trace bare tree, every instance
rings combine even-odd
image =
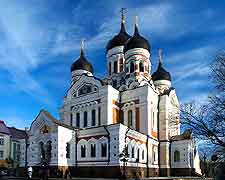
[[[211,141],[214,146],[216,150],[218,155],[223,159],[225,158],[225,52],[223,52],[217,56],[214,61],[210,67],[211,71],[211,78],[213,81],[214,87],[214,91],[209,97],[208,102],[203,105],[199,105],[192,103],[185,104],[181,106],[181,123],[186,126],[192,129],[195,136],[200,139],[205,140]]]

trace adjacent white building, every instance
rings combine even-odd
[[[83,47],[81,47],[80,57],[71,65],[71,84],[66,93],[62,107],[60,109],[60,120],[57,120],[53,117],[45,110],[41,110],[29,129],[28,164],[38,170],[43,164],[48,166],[51,170],[53,176],[70,169],[72,176],[109,177],[117,177],[124,173],[123,164],[120,154],[124,151],[128,152],[126,167],[126,175],[131,177],[136,175],[144,177],[149,176],[192,175],[196,173],[200,173],[197,161],[198,157],[194,142],[191,137],[191,133],[187,131],[182,135],[180,135],[179,115],[179,103],[175,90],[172,86],[171,74],[164,69],[161,59],[161,53],[159,53],[159,64],[157,70],[151,75],[151,47],[148,41],[144,37],[140,35],[136,22],[133,36],[126,34],[124,18],[122,15],[121,29],[119,33],[108,42],[106,50],[106,56],[108,71],[108,76],[104,79],[100,79],[94,76],[93,68],[85,56]],[[21,161],[21,167],[25,166],[25,158],[23,157]],[[22,149],[25,150],[25,143]]]

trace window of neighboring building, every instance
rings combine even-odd
[[[145,156],[144,150],[142,150],[142,160],[144,160],[144,156]]]
[[[140,62],[139,67],[140,72],[144,72],[144,66],[143,62]]]
[[[134,147],[132,147],[131,152],[131,157],[134,158]]]
[[[132,125],[132,120],[133,122],[132,117],[132,110],[129,110],[128,113],[128,127],[131,127]]]
[[[76,127],[79,128],[80,126],[80,113],[76,113]]]
[[[86,146],[85,145],[81,145],[81,156],[82,158],[86,157]]]
[[[107,147],[106,143],[102,143],[101,146],[101,155],[102,157],[106,157],[107,155]]]
[[[96,157],[96,148],[95,144],[91,144],[91,157]]]
[[[0,139],[0,145],[4,145],[4,138],[2,136]]]
[[[96,122],[96,110],[92,110],[92,126],[95,126]]]
[[[179,162],[180,160],[180,152],[176,150],[174,153],[174,162]]]
[[[70,143],[66,143],[66,158],[70,158],[70,152],[71,146],[70,148]]]
[[[0,151],[0,159],[3,159],[4,157],[4,151]]]
[[[131,62],[130,65],[130,73],[133,73],[135,69],[134,62]]]
[[[117,73],[118,71],[118,65],[117,61],[114,61],[114,73]]]
[[[87,121],[88,115],[86,110],[84,113],[84,127],[87,127]]]
[[[13,143],[13,158],[15,161],[16,157],[16,143]]]

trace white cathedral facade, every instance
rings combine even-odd
[[[87,60],[83,47],[81,49],[80,57],[71,65],[71,84],[64,98],[63,104],[60,110],[60,120],[55,119],[50,113],[45,110],[41,110],[29,129],[29,136],[27,150],[27,158],[25,153],[26,145],[24,144],[22,148],[23,151],[20,166],[24,167],[27,159],[27,166],[32,166],[36,172],[44,164],[49,168],[52,176],[69,170],[72,176],[85,177],[119,177],[124,173],[130,177],[138,176],[143,177],[154,176],[189,175],[200,174],[198,155],[189,130],[180,135],[179,112],[179,103],[175,90],[172,86],[171,75],[164,68],[160,60],[157,70],[151,74],[151,48],[149,43],[144,37],[140,35],[137,24],[135,22],[134,34],[131,36],[126,32],[125,27],[124,17],[122,16],[121,28],[119,33],[110,40],[106,48],[106,55],[108,71],[108,76],[104,79],[100,79],[94,76],[92,65]],[[126,157],[121,157],[122,152],[126,152]],[[126,159],[125,165],[122,159]]]

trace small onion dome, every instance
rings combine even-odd
[[[88,62],[84,54],[83,48],[81,48],[80,56],[71,66],[71,72],[75,71],[76,70],[85,70],[90,72],[93,73],[93,68],[91,64],[91,63]]]
[[[157,71],[152,74],[152,79],[153,81],[162,80],[166,80],[171,81],[171,77],[170,73],[165,70],[162,66],[162,64],[160,61],[157,69]]]
[[[137,24],[135,24],[135,28],[134,35],[128,40],[124,46],[124,52],[126,52],[131,49],[138,48],[142,48],[147,50],[150,51],[150,47],[149,43],[145,38],[140,35],[138,29]]]
[[[123,46],[127,40],[131,37],[126,31],[125,27],[125,23],[124,20],[122,20],[121,25],[121,27],[120,32],[109,41],[106,47],[106,52],[109,52],[107,51],[117,46]]]

